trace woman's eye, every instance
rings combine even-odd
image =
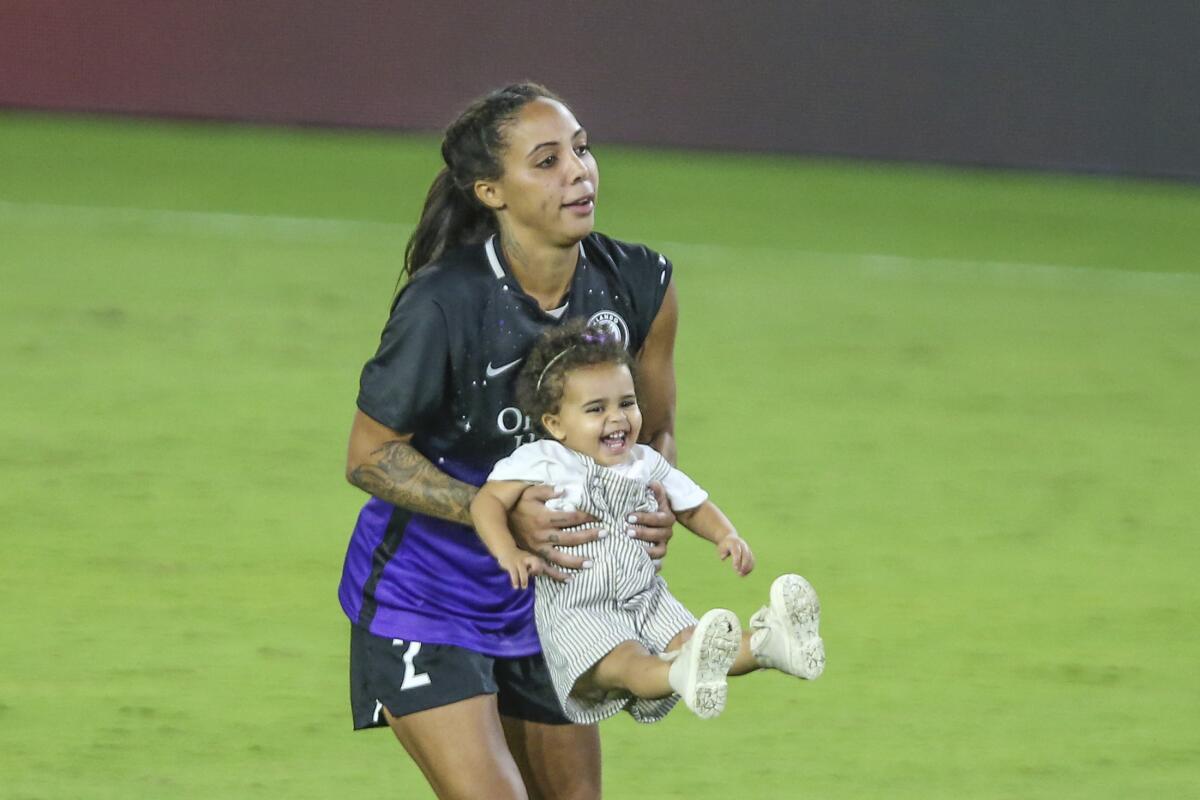
[[[586,144],[583,144],[576,147],[577,154],[581,156],[586,154],[590,152],[590,146]]]
[[[600,413],[602,410],[602,408],[598,406],[592,406],[585,409],[586,413]]]
[[[552,155],[541,161],[537,165],[538,167],[545,168],[551,166],[556,161],[556,156]]]

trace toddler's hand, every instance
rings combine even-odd
[[[498,563],[509,575],[511,584],[513,588],[527,589],[532,576],[545,573],[545,564],[539,556],[518,549],[514,549],[503,556],[497,558]]]
[[[732,557],[732,565],[735,572],[742,576],[749,574],[755,565],[755,560],[751,549],[747,542],[736,533],[731,533],[716,545],[718,557],[723,561]]]

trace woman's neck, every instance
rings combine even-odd
[[[549,310],[557,307],[570,286],[578,260],[579,249],[577,244],[564,248],[546,244],[532,246],[503,228],[500,233],[501,248],[510,270],[524,291],[536,300],[541,308]]]

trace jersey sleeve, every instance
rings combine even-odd
[[[634,314],[630,324],[636,329],[632,331],[634,344],[639,348],[649,334],[649,330],[661,307],[673,275],[673,264],[663,255],[643,245],[627,243],[605,238],[603,243],[608,249],[627,289]]]
[[[362,369],[357,405],[361,411],[377,421],[401,433],[414,433],[443,407],[449,379],[449,346],[445,316],[439,304],[414,281],[402,290],[383,331],[378,350]]]
[[[649,333],[650,328],[662,305],[673,274],[673,265],[664,255],[643,246],[633,248],[637,257],[632,261],[629,278],[633,286],[635,301],[639,307],[638,319],[645,327],[641,334],[640,340],[644,342]]]

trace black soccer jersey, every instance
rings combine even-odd
[[[414,433],[413,445],[430,459],[445,458],[486,469],[530,439],[531,428],[514,403],[515,382],[521,363],[544,328],[561,323],[518,286],[494,238],[482,245],[461,249],[437,263],[419,270],[397,299],[377,353],[363,369],[358,406],[365,414],[402,433]],[[633,354],[640,350],[669,284],[671,267],[665,258],[644,247],[624,244],[594,233],[581,243],[581,258],[569,290],[563,319],[583,317],[616,330]],[[480,484],[485,474],[460,478]]]
[[[450,476],[480,486],[498,460],[534,437],[529,420],[515,405],[515,382],[522,362],[542,330],[579,316],[614,330],[633,354],[641,349],[671,281],[671,264],[657,252],[593,233],[580,243],[580,257],[560,318],[541,309],[512,276],[494,237],[483,244],[462,248],[419,270],[397,297],[376,354],[363,368],[357,405],[365,414],[400,433],[413,433],[412,445]],[[527,655],[539,651],[532,618],[532,593],[515,591],[471,529],[397,509],[373,497],[362,510],[347,556],[340,594],[345,613],[378,634],[400,639],[454,644],[498,656]]]

